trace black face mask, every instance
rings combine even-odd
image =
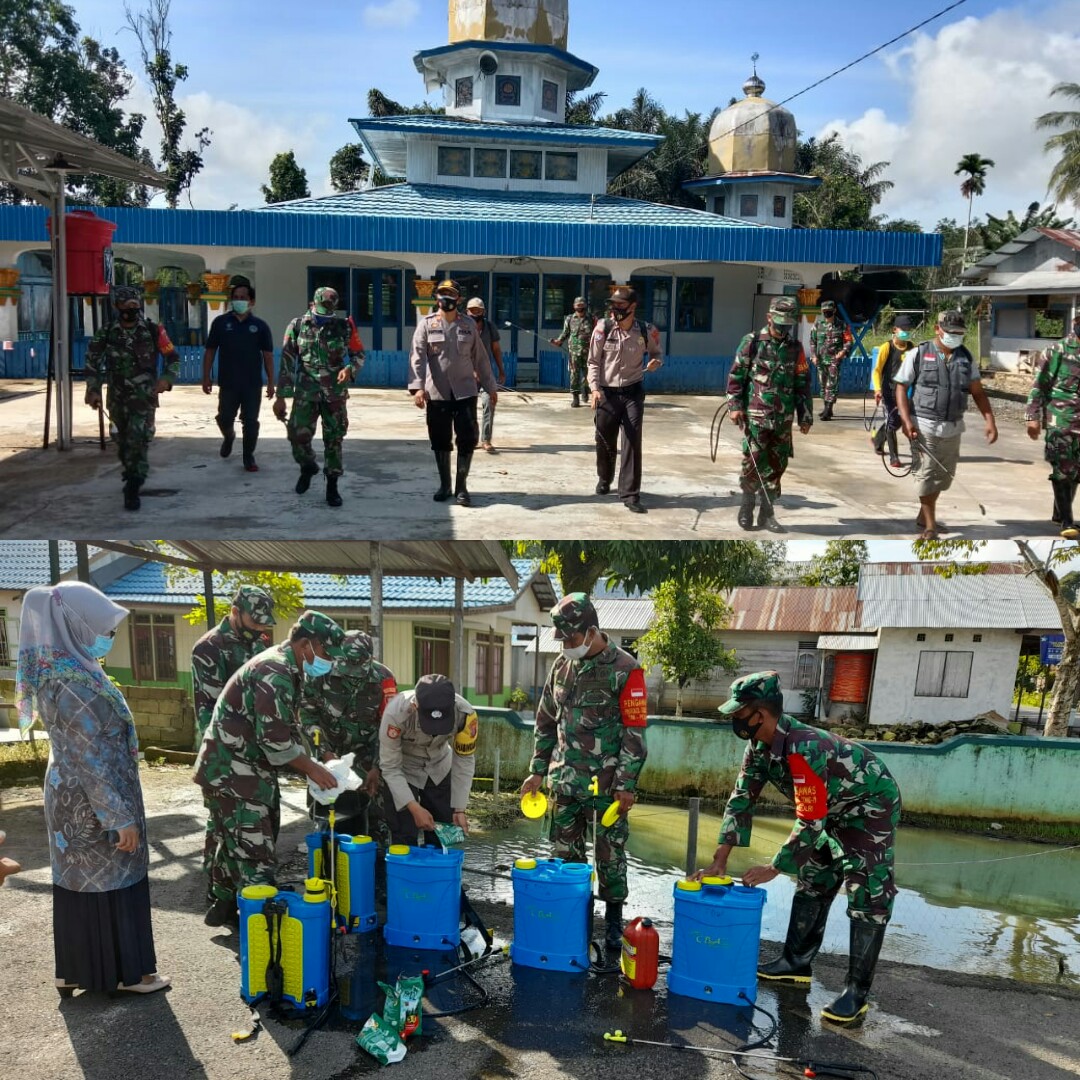
[[[610,309],[612,314],[617,321],[622,321],[631,315],[631,308],[629,307],[621,308],[613,307]]]
[[[438,308],[447,312],[456,310],[459,302],[456,298],[441,296],[437,298]]]
[[[128,323],[132,323],[137,320],[140,314],[138,310],[124,309],[119,311],[119,319],[123,322]]]
[[[751,718],[757,714],[758,710],[744,717],[734,717],[732,721],[732,731],[740,740],[749,741],[756,738],[757,734],[763,725],[764,721],[759,721],[755,724],[750,723]]]
[[[263,639],[264,633],[262,630],[254,630],[242,625],[237,630],[238,636],[241,640],[247,643],[254,643]]]

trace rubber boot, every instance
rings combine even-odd
[[[129,480],[125,483],[123,491],[124,509],[131,511],[138,511],[141,506],[141,500],[139,495],[139,491],[142,485],[142,481],[138,480]]]
[[[218,420],[218,425],[223,437],[223,441],[220,448],[219,453],[222,458],[228,458],[231,454],[235,439],[235,428],[231,425],[227,427]]]
[[[259,427],[256,423],[253,430],[245,430],[243,433],[242,443],[243,463],[245,470],[249,472],[255,472],[259,470],[254,458],[254,451],[257,444]]]
[[[821,1017],[839,1023],[852,1023],[864,1015],[868,1009],[867,999],[872,983],[886,928],[885,924],[876,924],[861,920],[851,920],[850,928],[849,964],[845,991],[821,1011]]]
[[[470,507],[472,503],[470,495],[467,489],[466,481],[470,470],[473,451],[464,452],[459,449],[457,459],[456,480],[454,492],[456,504],[465,507]]]
[[[818,417],[823,421],[831,421],[833,418],[833,403],[827,401]]]
[[[453,491],[451,481],[451,451],[434,451],[440,482],[440,487],[432,498],[437,502],[444,502],[451,498]]]
[[[755,495],[751,492],[743,492],[740,506],[737,518],[737,522],[740,527],[745,530],[752,530],[754,525],[753,519],[755,504]]]
[[[332,507],[340,507],[343,501],[338,491],[338,476],[326,476],[326,487],[325,498],[328,505]]]
[[[1074,540],[1080,537],[1080,531],[1075,524],[1073,516],[1073,504],[1074,490],[1071,481],[1052,481],[1060,524],[1059,535],[1064,538]]]
[[[797,985],[809,985],[811,981],[812,963],[822,944],[832,900],[796,892],[793,898],[786,940],[781,955],[774,960],[758,967],[758,978]]]
[[[777,534],[783,533],[786,531],[775,518],[774,507],[763,494],[762,501],[759,511],[758,524],[758,528]]]
[[[605,909],[605,947],[611,951],[621,949],[623,929],[623,902],[607,902]]]
[[[204,924],[211,927],[219,927],[225,925],[239,927],[239,915],[236,900],[228,901],[220,899],[215,899],[204,918]]]
[[[572,395],[571,408],[577,408],[581,407],[580,394],[579,392],[574,392]]]
[[[312,477],[320,471],[316,462],[309,462],[302,465],[300,475],[295,487],[296,493],[301,494],[305,493],[310,487]]]

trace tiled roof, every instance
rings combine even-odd
[[[0,590],[20,590],[50,583],[48,540],[23,540],[19,541],[0,541]],[[66,573],[76,566],[76,553],[74,541],[59,541],[59,547],[61,572]],[[100,549],[90,548],[90,555],[96,553]]]
[[[565,145],[630,146],[651,148],[663,142],[663,136],[619,129],[578,125],[538,124],[508,124],[477,121],[459,117],[437,115],[405,115],[388,117],[353,119],[349,121],[358,131],[369,132],[382,131],[399,132],[479,139],[549,142],[558,142]]]

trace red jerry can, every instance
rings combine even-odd
[[[108,295],[111,289],[113,273],[112,235],[117,228],[116,224],[99,217],[89,211],[72,211],[66,215],[66,246],[67,294],[75,296]],[[51,233],[51,217],[46,222]]]
[[[620,963],[622,977],[633,987],[639,989],[651,989],[658,978],[659,946],[659,936],[650,919],[639,917],[628,923],[624,930]]]

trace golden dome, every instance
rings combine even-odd
[[[449,0],[449,42],[453,44],[462,41],[479,40],[553,46],[562,50],[566,49],[568,40],[569,0]]]
[[[794,172],[797,132],[794,117],[788,110],[764,98],[765,85],[755,72],[744,85],[745,98],[723,110],[715,117],[710,130],[707,175],[717,175],[733,172]]]

